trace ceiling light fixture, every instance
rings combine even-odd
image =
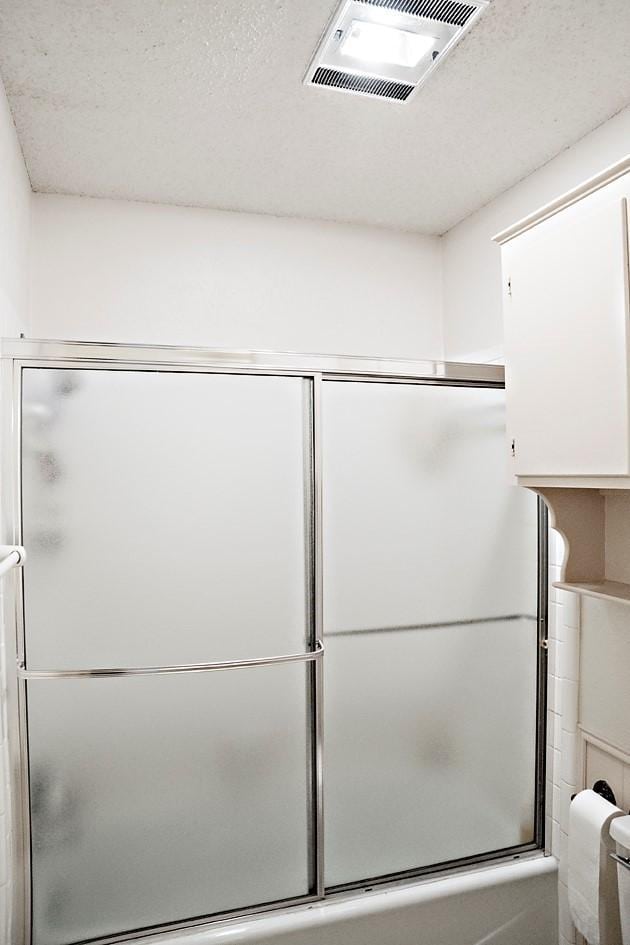
[[[340,49],[342,54],[367,63],[381,63],[401,66],[407,68],[415,68],[420,61],[436,44],[436,38],[407,30],[360,20],[353,20],[342,39]]]
[[[444,59],[446,55],[479,17],[490,0],[342,0],[325,32],[304,78],[306,84],[326,87],[367,96],[402,101],[406,101]]]

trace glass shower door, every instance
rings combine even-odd
[[[33,945],[61,945],[284,900],[298,900],[313,893],[313,855],[307,840],[313,832],[311,685],[315,643],[311,607],[311,384],[303,378],[136,370],[25,368],[23,372],[22,423],[22,537],[29,550],[29,568],[24,574],[24,653],[27,677],[32,856]]]
[[[502,389],[375,383],[330,382],[324,384],[323,397],[325,716],[326,724],[325,763],[326,886],[348,885],[534,842],[536,746],[537,600],[537,512],[535,496],[509,483],[504,461],[504,393]]]

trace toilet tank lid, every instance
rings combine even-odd
[[[630,850],[630,816],[615,817],[612,821],[610,827],[610,835],[620,845]]]

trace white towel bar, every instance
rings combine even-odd
[[[14,567],[22,566],[26,558],[26,552],[24,547],[15,545],[0,545],[0,576],[5,574]]]

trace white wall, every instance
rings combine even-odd
[[[27,257],[31,191],[28,178],[2,84],[0,80],[0,334],[17,334],[26,327],[27,270]],[[11,827],[9,813],[9,771],[7,747],[7,718],[4,709],[6,699],[5,648],[0,626],[0,943],[9,943],[9,889],[11,838]]]
[[[27,250],[31,194],[30,185],[3,86],[0,80],[0,333],[5,334],[18,334],[25,326],[27,286]]]
[[[442,357],[440,240],[373,228],[246,214],[64,196],[34,195],[30,333],[32,337],[115,342],[200,345],[224,348],[255,348],[310,352],[426,358]]]
[[[444,315],[445,358],[455,360],[493,360],[502,347],[501,282],[500,249],[490,239],[495,233],[628,154],[630,150],[630,107],[621,112],[540,169],[452,229],[443,239]]]

